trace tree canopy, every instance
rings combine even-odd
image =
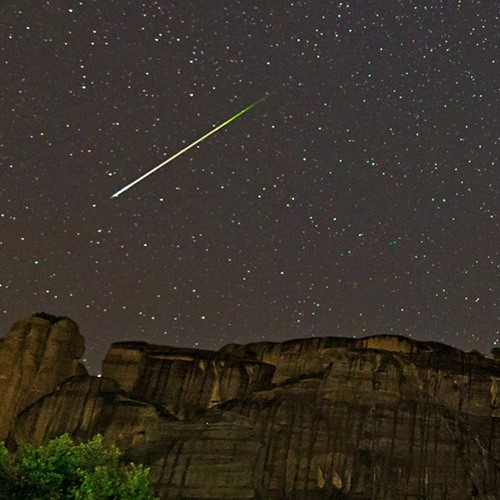
[[[495,347],[491,349],[491,353],[496,361],[500,361],[500,347]]]
[[[115,445],[104,445],[102,436],[98,435],[85,443],[76,444],[66,433],[38,447],[25,443],[21,443],[16,453],[10,453],[3,443],[0,443],[0,499],[21,500],[54,500],[65,499],[88,500],[154,500],[150,489],[149,469],[132,463],[127,465],[119,463],[120,451]]]

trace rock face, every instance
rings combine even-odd
[[[18,412],[44,395],[53,391],[60,382],[73,375],[86,372],[84,367],[78,361],[84,352],[84,339],[79,333],[77,324],[68,318],[60,318],[42,313],[15,323],[6,338],[0,340],[0,410],[2,416],[0,420],[0,440],[4,440],[12,424],[12,420]]]
[[[226,346],[218,352],[179,349],[136,342],[112,344],[103,364],[103,377],[72,376],[19,413],[11,427],[10,439],[39,443],[65,432],[83,440],[99,432],[122,448],[127,459],[149,465],[160,498],[221,499],[309,499],[340,498],[367,499],[491,499],[500,498],[500,365],[480,355],[465,353],[444,345],[388,335],[363,339],[317,338],[285,342]]]
[[[112,345],[103,363],[103,376],[113,378],[118,381],[123,389],[136,399],[149,402],[183,419],[231,399],[243,398],[256,391],[270,387],[275,367],[253,359],[208,351],[174,348],[163,346],[149,345],[145,343],[127,342]]]

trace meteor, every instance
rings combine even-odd
[[[117,198],[123,193],[155,172],[189,150],[190,149],[232,122],[250,110],[255,106],[265,100],[277,90],[268,93],[260,99],[237,113],[233,116],[216,127],[195,141],[147,172],[122,188],[112,195],[111,198]]]

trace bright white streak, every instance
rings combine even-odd
[[[265,96],[225,121],[209,132],[204,135],[169,158],[141,176],[122,188],[111,196],[111,198],[116,198],[129,189],[149,176],[181,155],[216,132],[224,127],[234,120],[248,111],[271,95],[272,94],[266,94]]]

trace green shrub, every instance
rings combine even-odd
[[[0,499],[19,500],[52,500],[67,499],[90,500],[153,500],[149,478],[149,469],[142,466],[133,464],[124,465],[119,462],[120,452],[115,445],[106,446],[103,442],[102,436],[98,435],[86,443],[76,444],[65,434],[38,447],[23,443],[19,447],[17,453],[11,454],[4,445],[0,442]]]
[[[491,353],[496,361],[500,361],[500,347],[495,347],[491,349]]]

